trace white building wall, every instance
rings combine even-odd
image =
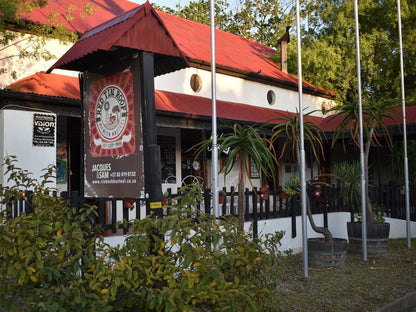
[[[291,218],[284,218],[264,220],[258,220],[258,231],[260,239],[264,238],[267,233],[274,233],[278,231],[284,231],[285,233],[281,242],[282,245],[278,248],[281,251],[293,251],[293,253],[298,253],[302,252],[302,219],[299,215],[296,219],[296,229],[297,233],[296,237],[292,238]],[[350,214],[346,212],[328,213],[328,220],[329,230],[334,238],[348,239],[347,230],[347,224],[350,220]],[[397,219],[386,218],[386,222],[390,223],[390,234],[389,238],[393,239],[400,238],[406,238],[406,221]],[[112,246],[123,245],[126,236],[112,236],[110,237],[105,237],[104,241]],[[314,232],[308,220],[307,238],[324,237],[320,234]],[[315,222],[317,226],[323,226],[323,214],[318,214],[313,216]],[[416,222],[411,222],[411,237],[416,239]],[[247,221],[245,224],[245,231],[248,232],[253,223]]]
[[[0,153],[1,163],[3,163],[6,156],[17,156],[17,161],[16,166],[31,172],[31,177],[39,180],[41,176],[45,173],[43,169],[47,168],[51,165],[56,166],[56,131],[53,138],[55,142],[53,147],[33,146],[32,140],[33,134],[33,123],[34,114],[39,112],[34,112],[15,110],[0,110]],[[7,185],[7,176],[4,175],[4,167],[0,171],[0,184]],[[56,187],[56,183],[50,183],[48,187]],[[54,115],[56,121],[56,115],[43,113],[40,114],[49,115]]]
[[[280,110],[294,112],[298,109],[298,92],[256,82],[246,80],[239,78],[216,73],[216,90],[217,100],[219,100],[245,104],[267,108],[279,109]],[[207,98],[211,98],[211,72],[194,68],[187,68],[175,72],[159,76],[155,78],[155,89],[203,97]],[[313,96],[303,93],[303,104],[306,111],[319,110],[313,115],[321,116],[321,108],[324,101],[327,105],[332,105],[332,101],[325,98]],[[193,74],[200,75],[202,82],[202,89],[198,92],[194,92],[191,87],[190,80]],[[274,91],[276,96],[275,104],[270,105],[267,100],[267,92],[270,90]]]

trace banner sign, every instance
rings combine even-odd
[[[47,114],[33,114],[33,131],[32,142],[33,146],[54,147],[55,145],[55,130],[56,124],[55,115]]]
[[[144,198],[143,144],[140,101],[135,98],[133,86],[133,77],[130,70],[101,79],[87,82],[88,90],[88,105],[84,106],[86,119],[84,139],[85,160],[84,197]]]

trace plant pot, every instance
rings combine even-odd
[[[268,200],[269,196],[269,193],[267,192],[263,192],[265,193],[260,193],[260,198],[263,200]]]
[[[225,196],[223,195],[219,195],[219,204],[223,204],[225,199]]]
[[[165,206],[168,204],[168,199],[170,198],[166,197],[163,197],[162,202],[164,207]]]
[[[387,248],[390,229],[390,223],[386,223],[382,224],[367,224],[367,254],[378,254],[387,252]],[[362,252],[362,224],[357,222],[347,222],[347,227],[348,237],[350,249],[353,252]]]
[[[281,191],[279,197],[280,195],[280,199],[281,198],[284,200],[288,198],[287,192],[286,194],[284,191]]]
[[[341,267],[345,266],[345,263],[347,251],[347,239],[335,238],[331,240],[325,240],[325,238],[308,238],[308,261],[309,267],[319,268],[336,267]]]

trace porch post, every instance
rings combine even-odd
[[[146,213],[149,214],[153,212],[155,216],[162,217],[162,195],[161,178],[160,155],[159,147],[157,144],[157,136],[156,119],[154,79],[154,57],[153,53],[143,51],[139,53],[140,63],[141,89],[142,91],[141,98],[143,133],[144,165],[146,202]]]

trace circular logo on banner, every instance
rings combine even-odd
[[[92,157],[104,157],[111,156],[126,155],[134,153],[136,149],[135,126],[135,115],[132,73],[128,72],[124,72],[91,82],[89,96],[89,114],[88,125],[86,125],[89,129],[90,152]]]
[[[120,139],[123,134],[127,124],[128,118],[128,105],[126,96],[120,88],[114,85],[110,85],[103,89],[98,98],[95,109],[95,120],[97,129],[100,136],[105,140],[109,142],[114,142]]]

